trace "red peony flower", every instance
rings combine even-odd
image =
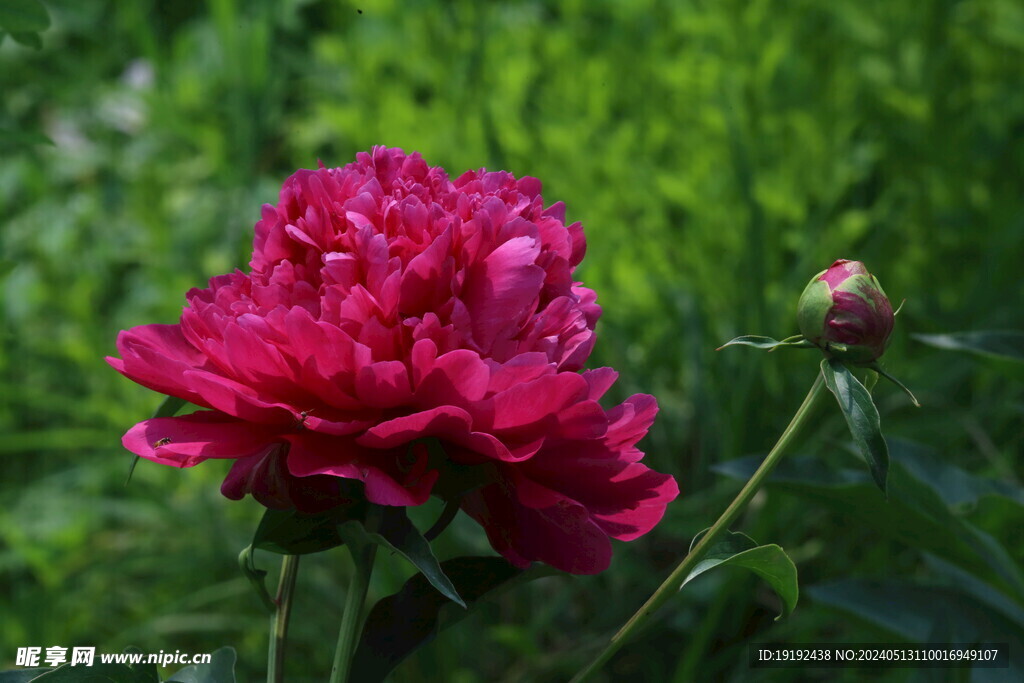
[[[362,481],[369,502],[395,506],[419,505],[448,479],[475,467],[488,472],[488,483],[462,497],[462,508],[485,527],[492,545],[517,566],[538,560],[572,573],[596,573],[609,566],[611,537],[630,541],[652,529],[679,491],[673,478],[644,467],[635,444],[645,435],[658,409],[652,396],[636,395],[607,412],[597,402],[617,377],[610,368],[579,372],[594,344],[594,326],[600,314],[593,292],[571,278],[586,249],[580,223],[566,226],[561,202],[544,209],[540,181],[500,172],[469,171],[452,182],[441,168],[430,168],[418,155],[379,147],[342,169],[300,170],[285,182],[277,207],[266,205],[256,229],[251,270],[214,277],[208,289],[192,289],[178,325],[141,325],[118,335],[119,358],[106,359],[116,369],[139,384],[207,408],[187,416],[145,420],[128,431],[122,441],[128,450],[159,463],[188,468],[212,457],[235,460],[221,491],[235,500],[249,493],[267,507],[316,511],[340,502],[339,478]],[[431,456],[423,438],[436,437],[446,455],[440,460]]]

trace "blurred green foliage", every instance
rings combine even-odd
[[[885,432],[934,446],[937,461],[1001,484],[968,501],[927,493],[932,520],[948,514],[986,535],[1019,571],[1024,555],[1020,491],[1024,404],[1020,367],[930,349],[907,334],[1022,327],[1024,232],[1024,5],[1015,0],[705,1],[290,1],[45,0],[52,22],[38,51],[7,40],[0,43],[0,317],[0,456],[4,465],[0,494],[0,669],[12,665],[16,647],[62,645],[209,652],[225,644],[238,648],[240,681],[261,678],[267,622],[234,560],[261,517],[257,504],[221,499],[215,464],[183,472],[142,462],[129,488],[122,487],[130,457],[118,446],[122,430],[151,413],[161,400],[104,365],[119,328],[177,319],[185,291],[246,262],[258,210],[296,167],[343,164],[374,144],[400,145],[453,172],[484,166],[542,178],[548,201],[563,200],[588,232],[589,252],[580,273],[606,308],[592,365],[611,364],[623,372],[616,394],[655,393],[663,410],[646,444],[652,466],[677,475],[684,492],[655,533],[619,548],[612,569],[598,577],[541,580],[501,599],[402,665],[396,681],[551,681],[567,679],[648,595],[735,492],[736,483],[712,472],[712,465],[768,449],[818,371],[814,353],[713,349],[739,333],[786,336],[795,332],[794,304],[807,279],[839,256],[865,261],[894,300],[907,298],[886,363],[926,404],[917,411],[889,385],[875,389]],[[783,544],[798,565],[806,596],[790,619],[775,623],[776,599],[752,578],[731,571],[693,583],[650,632],[611,662],[607,680],[792,680],[794,671],[751,672],[746,666],[747,642],[896,642],[919,634],[870,617],[872,599],[901,615],[957,586],[1000,591],[1003,607],[1021,598],[980,551],[966,569],[933,554],[943,526],[899,536],[878,532],[888,508],[881,496],[853,496],[845,507],[782,485],[760,495],[740,526],[759,541]],[[350,563],[337,551],[302,561],[289,681],[320,681],[328,669]],[[837,412],[823,415],[804,452],[833,472],[855,465]],[[481,530],[461,518],[439,543],[441,556],[488,551]],[[394,560],[379,562],[372,595],[396,591],[410,572]],[[895,670],[885,680],[968,680],[914,671]],[[866,596],[866,581],[890,579],[910,588]],[[819,680],[857,680],[854,672],[826,671]]]

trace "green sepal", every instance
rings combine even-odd
[[[262,603],[270,613],[276,612],[276,605],[267,588],[265,582],[265,578],[268,572],[256,568],[253,556],[254,548],[250,545],[243,549],[239,555],[238,559],[239,565],[241,570],[255,590]]]
[[[850,276],[836,287],[834,291],[841,292],[845,292],[856,295],[870,305],[873,310],[877,311],[879,298],[872,296],[872,291],[877,291],[883,298],[887,299],[885,293],[876,277],[870,274],[856,274]]]
[[[809,340],[819,339],[824,331],[826,318],[833,305],[832,291],[827,282],[818,279],[824,271],[812,279],[799,298],[797,309],[797,319],[798,327],[803,336]]]
[[[856,366],[867,367],[878,357],[876,351],[873,347],[861,345],[850,345],[837,342],[826,342],[822,348],[830,357],[834,357],[842,361]]]
[[[921,407],[921,405],[909,388],[900,381],[882,369],[877,362],[865,366],[893,383],[906,393],[915,407]]]

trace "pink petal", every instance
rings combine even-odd
[[[178,417],[148,419],[137,424],[124,435],[122,442],[126,449],[140,456],[159,463],[181,467],[191,467],[209,458],[240,458],[262,453],[279,441],[275,430],[237,420],[228,415],[214,411],[200,411],[192,414]]]
[[[472,267],[467,272],[467,278],[462,289],[462,296],[473,319],[473,337],[482,348],[490,348],[496,338],[514,335],[524,315],[528,314],[535,305],[545,275],[543,269],[534,263],[541,247],[533,237],[517,237],[506,242],[494,250],[483,262]]]
[[[596,574],[608,568],[611,558],[611,545],[607,535],[589,517],[582,507],[568,503],[539,509],[529,508],[516,502],[500,483],[487,486],[469,494],[463,500],[463,509],[483,526],[493,547],[513,563],[522,567],[533,561],[543,561],[560,570],[576,574]]]
[[[388,408],[407,404],[412,398],[412,391],[407,370],[404,363],[400,361],[384,361],[364,366],[359,369],[356,375],[355,387],[357,396],[365,405],[378,408]]]
[[[281,425],[295,422],[297,412],[282,404],[276,403],[269,403],[260,398],[254,390],[236,381],[209,372],[189,371],[183,374],[185,379],[207,404],[223,412],[248,422]]]
[[[361,481],[365,484],[365,495],[370,502],[385,505],[407,506],[420,505],[426,501],[439,473],[435,470],[425,471],[425,453],[423,466],[417,468],[416,463],[403,469],[399,460],[403,455],[404,449],[382,451],[363,447],[350,439],[339,439],[308,433],[287,436],[291,445],[288,456],[288,466],[292,474],[301,477],[313,475],[328,475]]]

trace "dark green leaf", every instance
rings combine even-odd
[[[27,683],[42,674],[52,671],[52,669],[46,668],[32,668],[28,669],[21,669],[4,671],[0,672],[0,683]]]
[[[462,557],[441,562],[441,568],[465,599],[468,608],[460,609],[430,585],[424,575],[418,574],[409,579],[399,592],[379,600],[368,616],[354,660],[353,680],[369,683],[381,681],[412,652],[433,640],[440,631],[459,622],[485,601],[528,581],[560,573],[545,565],[536,564],[525,570],[516,568],[500,557]]]
[[[819,458],[794,457],[783,460],[768,478],[767,485],[792,492],[843,515],[853,524],[865,525],[880,535],[917,548],[932,552],[976,574],[992,571],[1004,581],[1008,591],[1024,593],[1024,575],[1007,551],[990,535],[980,530],[953,512],[952,505],[967,500],[964,488],[945,485],[956,478],[957,469],[918,446],[895,438],[892,443],[892,468],[889,478],[891,497],[887,502],[873,485],[869,476],[859,469],[832,469]],[[743,481],[747,480],[761,463],[762,456],[751,456],[725,462],[714,467],[715,471]],[[970,492],[991,495],[996,492],[985,486],[996,482],[981,480]]]
[[[44,5],[38,0],[0,0],[0,27],[13,34],[20,32],[39,32],[48,28],[50,24],[49,15]]]
[[[945,624],[950,642],[969,643],[1009,643],[1011,655],[1009,669],[984,669],[985,681],[1024,681],[1024,668],[1019,657],[1012,655],[1024,648],[1024,633],[1012,622],[954,587],[928,587],[905,581],[848,579],[809,587],[805,590],[813,600],[855,615],[879,626],[908,641],[923,643],[934,637],[935,624]]]
[[[743,345],[750,346],[761,349],[773,349],[782,346],[801,348],[815,348],[812,343],[802,338],[790,338],[779,341],[769,337],[753,335],[745,335],[733,339],[721,346],[718,350],[734,345]]]
[[[912,338],[931,346],[942,349],[963,351],[985,356],[1024,362],[1024,332],[1016,331],[975,331],[943,334],[912,334]]]
[[[42,145],[54,146],[53,141],[45,135],[35,132],[29,132],[0,128],[0,148],[30,148]]]
[[[158,418],[173,417],[184,406],[189,402],[185,400],[174,396],[166,396],[152,416],[154,419]],[[125,484],[127,485],[130,481],[134,471],[140,459],[139,455],[133,455],[129,468]]]
[[[350,520],[338,526],[338,533],[346,542],[361,544],[372,542],[396,551],[416,567],[438,591],[456,603],[464,607],[465,603],[454,586],[441,568],[427,541],[409,519],[403,507],[380,506],[379,520],[375,524],[371,522],[369,530],[360,520]]]
[[[744,568],[762,577],[782,599],[783,607],[779,618],[789,615],[797,604],[799,593],[796,566],[780,546],[773,544],[759,546],[753,539],[743,533],[727,532],[725,536],[714,543],[684,581],[683,586],[702,574],[718,566],[734,566]],[[693,539],[691,550],[706,533],[705,529]]]
[[[1020,601],[1022,597],[1013,598],[986,581],[973,574],[930,553],[926,553],[924,558],[926,564],[936,575],[945,580],[948,585],[957,589],[1009,619],[1024,633],[1024,606]]]
[[[276,553],[299,555],[318,552],[342,545],[343,541],[337,530],[337,524],[346,518],[338,516],[338,510],[333,510],[316,514],[307,514],[292,510],[277,510],[267,509],[255,534],[252,544],[254,548]]]
[[[66,664],[39,676],[31,681],[41,683],[151,683],[153,679],[145,671],[133,671],[127,664],[113,664],[95,663],[88,667],[80,665],[72,666]]]
[[[899,461],[909,474],[936,493],[946,505],[951,507],[974,504],[985,496],[1000,496],[1024,507],[1024,488],[1010,481],[977,476],[945,460],[939,459],[926,448],[904,440],[894,439],[892,444],[899,457]]]
[[[234,649],[230,647],[222,647],[212,653],[211,662],[207,664],[198,664],[185,667],[167,679],[166,683],[235,683],[236,679],[234,669],[236,661],[236,654]]]
[[[24,46],[38,50],[42,49],[43,45],[41,37],[38,33],[28,32],[11,32],[11,37],[14,41]]]
[[[35,678],[27,679],[14,678],[9,682],[0,677],[0,683],[10,683],[21,680],[41,681],[47,683],[160,683],[155,663],[107,663],[97,662],[89,666],[64,664],[56,668],[48,669],[37,669],[32,671],[39,671]],[[136,647],[128,647],[123,651],[127,655],[137,655],[141,657],[143,653]]]
[[[172,417],[176,415],[181,408],[185,406],[189,402],[184,399],[174,396],[167,396],[154,413],[153,418],[157,418]]]
[[[886,490],[889,461],[888,447],[880,429],[880,421],[877,409],[870,394],[842,362],[837,359],[822,359],[821,370],[827,387],[836,397],[854,440],[869,466],[875,483],[884,494]]]
[[[146,663],[141,661],[143,653],[138,647],[129,646],[124,649],[124,653],[138,655],[140,656],[140,663],[130,663],[126,665],[138,678],[138,683],[160,683],[160,680],[155,663]]]

